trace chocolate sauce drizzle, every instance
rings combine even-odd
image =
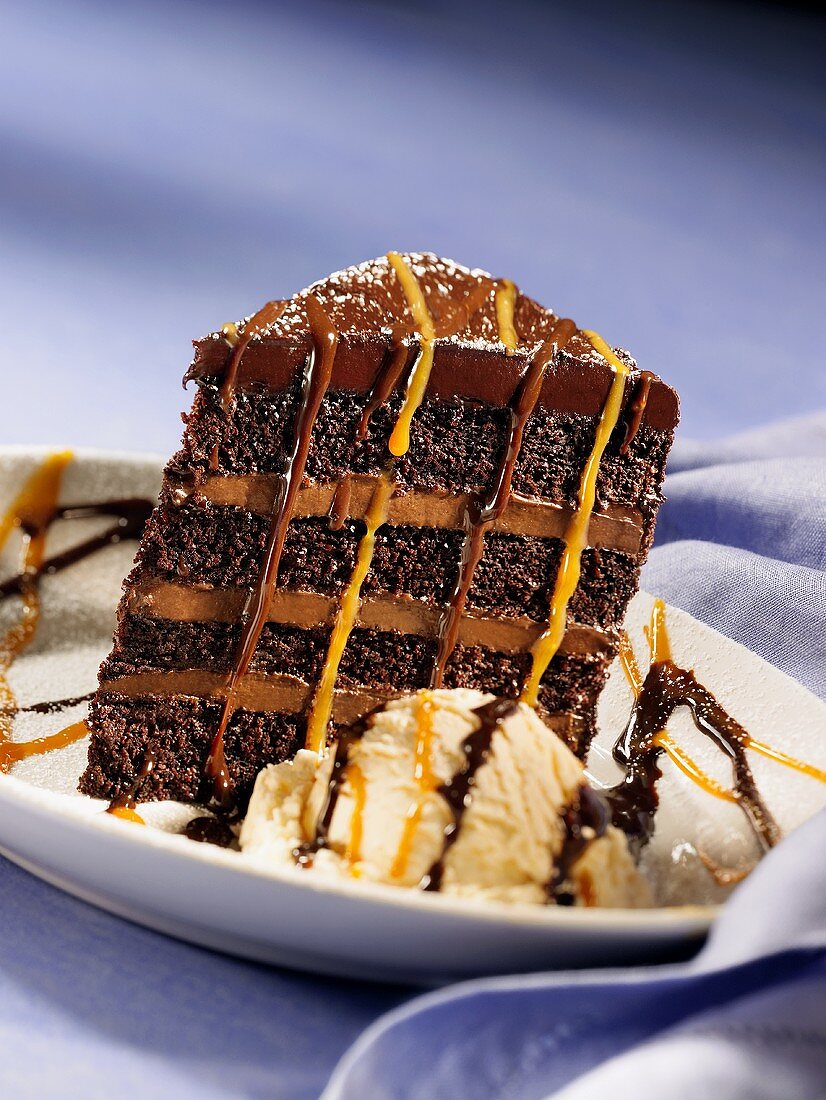
[[[650,393],[652,383],[656,377],[650,372],[644,371],[638,375],[632,399],[628,406],[626,413],[626,426],[625,435],[619,451],[620,455],[626,455],[641,426]]]
[[[604,794],[610,806],[613,823],[639,844],[645,843],[653,833],[654,817],[659,801],[656,785],[661,776],[658,760],[664,750],[655,740],[677,707],[688,706],[695,724],[732,762],[735,796],[764,852],[776,844],[780,837],[779,829],[758,790],[745,751],[750,739],[746,730],[728,714],[711,693],[696,678],[693,672],[679,667],[671,660],[653,661],[643,683],[627,726],[617,741],[613,751],[615,759],[626,768],[625,779]]]
[[[251,340],[260,334],[276,321],[286,307],[287,302],[275,300],[267,303],[244,324],[243,332],[239,334],[235,325],[225,325],[222,331],[225,338],[233,348],[233,352],[221,383],[219,394],[219,398],[225,413],[229,413],[234,396],[239,367],[244,354]]]
[[[459,577],[448,606],[441,615],[438,634],[438,646],[431,674],[430,687],[439,689],[442,685],[447,664],[455,648],[462,616],[478,564],[483,554],[485,534],[500,518],[510,500],[512,478],[519,455],[525,426],[536,404],[546,369],[556,354],[570,339],[576,331],[575,322],[566,319],[557,321],[548,340],[537,350],[508,405],[509,424],[507,441],[502,453],[492,492],[488,495],[478,494],[473,496],[465,511],[464,522],[465,536],[462,547]]]
[[[548,902],[562,906],[573,906],[576,901],[576,893],[571,877],[571,869],[591,843],[605,835],[610,819],[610,811],[606,801],[587,784],[582,784],[578,799],[566,812],[563,817],[566,832],[562,847],[555,864],[554,873],[547,887]]]
[[[144,753],[141,765],[135,779],[129,788],[114,797],[107,808],[106,812],[115,816],[123,815],[139,822],[143,823],[135,812],[137,806],[139,789],[143,781],[153,773],[157,762],[155,753],[148,747]]]
[[[90,701],[94,697],[94,692],[90,692],[83,695],[61,699],[45,701],[18,707],[8,708],[0,708],[0,713],[7,715],[13,715],[29,713],[35,713],[44,715],[58,713],[71,708],[82,703]]]
[[[330,507],[328,515],[329,521],[329,529],[334,530],[341,530],[348,517],[352,493],[352,479],[348,474],[337,485]]]
[[[108,501],[82,503],[57,507],[46,528],[58,520],[71,520],[102,516],[117,517],[117,522],[103,532],[44,560],[34,578],[37,582],[42,576],[55,574],[107,547],[128,539],[140,540],[146,524],[154,508],[154,502],[140,498],[127,498]],[[0,583],[0,599],[22,594],[32,582],[32,574],[20,573]]]
[[[371,418],[377,409],[386,402],[397,386],[408,365],[412,350],[406,341],[413,333],[409,326],[396,325],[389,330],[389,346],[368,397],[361,417],[357,433],[357,440],[363,440],[367,435]]]
[[[430,892],[438,892],[441,888],[447,854],[458,838],[464,814],[470,803],[472,791],[478,771],[486,761],[490,752],[494,735],[501,722],[518,710],[518,702],[512,699],[496,698],[471,712],[479,721],[479,726],[464,740],[462,748],[466,761],[465,766],[447,783],[437,789],[449,805],[453,816],[445,831],[442,851],[419,884],[420,889]]]
[[[297,866],[307,869],[311,868],[315,854],[321,850],[329,847],[329,833],[335,811],[345,780],[350,750],[353,744],[361,740],[378,708],[374,708],[355,723],[340,733],[336,742],[331,772],[328,782],[323,805],[320,810],[313,837],[299,845],[292,853]]]
[[[204,815],[191,819],[185,826],[182,833],[190,840],[202,843],[208,843],[220,847],[227,848],[231,846],[236,838],[227,817]]]
[[[305,302],[313,343],[305,367],[301,396],[292,449],[274,499],[263,562],[242,623],[241,633],[232,668],[223,691],[224,701],[218,727],[211,745],[205,768],[206,777],[213,782],[212,800],[226,808],[234,802],[233,783],[227,767],[224,751],[224,734],[234,711],[238,687],[249,667],[266,621],[270,594],[276,582],[287,530],[308,457],[311,435],[322,400],[328,388],[339,339],[326,314],[313,295],[307,295]]]

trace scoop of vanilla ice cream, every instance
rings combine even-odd
[[[566,836],[564,813],[577,804],[584,781],[583,767],[558,736],[524,703],[497,724],[485,760],[478,769],[452,844],[446,845],[446,832],[456,819],[440,788],[467,767],[466,740],[481,724],[474,711],[494,697],[466,689],[422,691],[390,702],[367,721],[362,737],[351,744],[335,802],[326,845],[312,856],[312,873],[351,876],[399,886],[417,887],[442,857],[441,893],[502,901],[544,904]],[[269,866],[293,863],[295,849],[314,837],[329,787],[334,759],[301,750],[293,761],[265,768],[258,777],[240,837],[241,849],[250,857]],[[589,842],[567,873],[577,904],[621,907],[651,904],[647,885],[635,866],[622,833],[610,826],[604,835]]]

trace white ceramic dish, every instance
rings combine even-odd
[[[690,951],[707,931],[725,891],[714,885],[696,855],[697,846],[728,867],[752,859],[754,845],[736,807],[708,796],[666,763],[657,833],[644,858],[662,900],[673,904],[643,912],[482,905],[361,883],[328,884],[291,869],[264,874],[237,853],[190,841],[176,833],[194,810],[170,803],[140,808],[152,827],[144,828],[102,814],[102,804],[76,794],[73,788],[86,756],[83,741],[58,752],[20,762],[11,775],[0,775],[0,852],[43,879],[104,909],[183,939],[250,958],[337,975],[431,984],[479,974],[648,960]],[[20,704],[81,694],[94,686],[97,665],[109,646],[121,579],[127,573],[136,545],[129,543],[106,549],[93,558],[43,582],[43,619],[33,646],[15,663],[10,679]],[[673,608],[668,610],[668,623],[676,659],[690,666],[753,735],[823,767],[826,707],[804,689],[753,654]],[[65,472],[63,500],[155,494],[161,465],[157,458],[85,452]],[[756,755],[752,762],[764,796],[786,832],[826,803],[826,787]],[[611,782],[613,767],[608,749],[627,718],[631,699],[622,674],[615,668],[600,704],[600,735],[588,766],[597,781]],[[0,508],[4,508],[43,451],[0,449]],[[724,763],[695,732],[687,715],[677,715],[668,728],[722,782],[728,781]],[[21,740],[51,733],[84,715],[80,707],[57,715],[23,714],[14,735]],[[55,525],[49,551],[80,539],[107,521],[87,520]],[[652,599],[642,592],[632,604],[628,625],[641,659],[646,650],[642,630]],[[13,555],[7,550],[0,562],[0,577],[13,571]],[[15,611],[7,600],[3,617]],[[703,904],[674,904],[689,899]]]

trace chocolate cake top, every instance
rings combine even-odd
[[[271,316],[260,320],[265,323],[258,328],[262,336],[289,338],[300,337],[307,329],[305,306],[307,296],[313,294],[340,334],[379,333],[399,325],[411,335],[417,330],[404,290],[396,271],[386,255],[337,272],[301,291],[285,303],[271,303]],[[495,295],[508,281],[496,279],[480,269],[472,270],[431,253],[402,253],[402,258],[417,280],[434,325],[436,338],[475,343],[479,347],[503,350]],[[520,335],[520,344],[529,347],[546,338],[555,318],[552,313],[516,291],[515,326]]]
[[[413,348],[423,337],[421,318],[414,317],[408,294],[390,257],[384,256],[339,271],[284,300],[273,301],[240,323],[228,325],[195,343],[195,357],[184,380],[225,380],[230,372],[233,386],[243,389],[255,384],[281,390],[290,384],[312,343],[306,303],[314,297],[339,335],[339,345],[331,387],[366,392],[373,388],[380,365],[390,349],[404,343]],[[498,406],[506,404],[525,368],[525,364],[552,335],[560,318],[523,294],[511,282],[427,253],[404,253],[399,256],[421,290],[423,310],[431,323],[435,358],[427,389],[436,396],[460,396]],[[538,404],[565,412],[598,413],[611,383],[611,369],[590,341],[578,328],[548,368]],[[652,374],[646,396],[645,421],[658,429],[671,430],[678,421],[678,399],[673,390]]]

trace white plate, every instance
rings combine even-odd
[[[752,858],[753,842],[736,808],[707,796],[666,764],[657,832],[645,858],[661,899],[675,904],[688,899],[705,902],[636,912],[485,905],[360,883],[325,883],[291,869],[264,874],[236,853],[189,841],[175,832],[194,810],[169,803],[140,808],[152,827],[142,828],[102,813],[103,804],[78,795],[73,789],[86,757],[82,741],[60,752],[18,763],[12,775],[0,776],[0,852],[34,874],[102,908],[183,939],[250,958],[344,976],[432,983],[488,973],[651,960],[692,950],[705,933],[725,892],[712,884],[695,853],[698,845],[725,865],[738,866]],[[81,694],[94,686],[97,665],[109,648],[121,579],[130,567],[135,544],[108,548],[95,557],[43,582],[43,614],[36,641],[14,666],[11,679],[20,704]],[[668,622],[676,659],[690,666],[753,735],[823,767],[826,706],[758,657],[670,607]],[[161,462],[156,458],[85,452],[66,471],[63,500],[155,494]],[[786,832],[826,802],[826,787],[757,756],[752,761],[765,797]],[[607,750],[628,716],[631,699],[622,674],[614,669],[600,705],[600,735],[589,765],[598,780],[610,781],[613,767]],[[0,449],[0,510],[7,504],[43,451]],[[82,707],[56,715],[21,714],[14,732],[17,739],[46,735],[84,716]],[[679,714],[668,727],[720,780],[727,780],[723,764],[696,735],[687,716]],[[90,520],[55,525],[49,550],[76,541],[106,521]],[[628,622],[640,657],[646,652],[641,628],[650,614],[651,598],[641,592],[633,602]],[[11,547],[0,562],[0,578],[14,569]],[[15,610],[7,600],[1,623]]]

